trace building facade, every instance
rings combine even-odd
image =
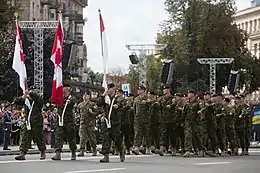
[[[247,40],[246,46],[250,52],[258,58],[260,57],[260,0],[252,0],[251,3],[251,7],[237,12],[237,13],[233,15],[233,20],[237,27],[247,32],[248,36],[248,42]]]
[[[61,8],[62,10],[62,14],[64,23],[65,23],[64,27],[66,35],[65,36],[65,40],[72,42],[68,67],[68,71],[74,76],[78,76],[79,80],[87,80],[84,77],[87,70],[87,48],[83,40],[83,28],[86,21],[83,17],[83,10],[88,4],[88,0],[11,0],[13,6],[18,6],[20,10],[19,19],[21,21],[54,21],[58,20],[58,13]]]

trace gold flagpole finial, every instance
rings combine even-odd
[[[14,13],[15,19],[17,22],[19,14],[17,11]]]
[[[59,2],[58,7],[59,5],[58,11],[61,15],[62,11],[62,0],[59,0]]]

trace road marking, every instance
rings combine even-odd
[[[51,162],[49,161],[56,162],[60,162],[58,161],[54,161],[50,159],[45,159],[47,160],[22,160],[24,161],[12,160],[0,161],[0,164],[5,164],[20,163],[25,163],[40,162]],[[102,156],[93,156],[91,157],[78,157],[77,160],[90,160],[101,159],[104,157]],[[154,155],[133,155],[131,156],[126,156],[126,160],[128,158],[133,158],[146,157],[150,157]],[[110,156],[111,159],[116,159],[118,158],[119,160],[119,156]],[[70,158],[65,158],[60,161],[66,160],[70,160]]]
[[[229,164],[233,162],[205,162],[203,163],[196,163],[197,166],[199,166],[202,165],[200,166],[207,165],[214,165],[225,164]]]
[[[109,169],[103,169],[91,170],[87,170],[75,171],[63,172],[66,173],[85,173],[96,172],[100,172],[115,171],[121,171],[127,169],[125,168],[113,168]]]

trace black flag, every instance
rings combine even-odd
[[[237,71],[231,70],[229,77],[228,88],[228,89],[230,93],[235,93],[233,92],[237,89],[239,82],[239,78],[240,76],[239,71]]]

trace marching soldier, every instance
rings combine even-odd
[[[73,111],[75,103],[75,99],[76,98],[71,95],[72,90],[70,86],[68,85],[64,85],[63,87],[64,101],[64,106],[58,108],[58,113],[59,111],[57,124],[55,130],[55,147],[56,147],[55,151],[56,155],[52,157],[52,160],[61,160],[61,153],[64,141],[64,136],[69,143],[69,147],[71,151],[71,160],[76,160],[76,148],[77,150],[76,141],[76,133],[75,126],[74,115]]]
[[[147,100],[146,89],[144,86],[140,86],[138,89],[138,95],[134,100],[134,113],[135,111],[134,126],[135,135],[134,144],[134,149],[131,151],[135,154],[138,155],[140,150],[140,146],[142,145],[143,139],[145,144],[143,144],[144,148],[143,154],[147,153],[148,154],[149,154],[151,145],[150,131],[151,119],[149,115],[148,110],[149,109]]]
[[[14,158],[17,160],[25,160],[25,156],[27,152],[31,145],[31,141],[34,140],[36,143],[41,153],[40,159],[45,159],[46,157],[45,153],[46,147],[43,138],[43,120],[42,113],[41,115],[43,105],[43,101],[42,97],[38,94],[36,88],[32,86],[29,91],[25,91],[24,95],[15,99],[13,103],[20,105],[24,105],[25,123],[25,125],[21,131],[23,137],[20,146],[20,155]]]
[[[93,154],[92,155],[92,156],[96,156],[97,154],[97,144],[95,130],[95,125],[96,117],[98,114],[96,105],[90,101],[90,92],[87,90],[83,96],[83,102],[82,102],[78,105],[78,109],[80,116],[80,127],[79,131],[80,141],[80,152],[78,155],[79,157],[84,156],[84,153],[87,140],[88,141],[92,149]]]
[[[113,140],[115,142],[115,146],[120,155],[120,161],[124,163],[125,157],[124,150],[123,148],[121,134],[121,119],[119,113],[118,115],[118,111],[122,106],[122,104],[116,95],[116,88],[114,84],[108,84],[108,89],[101,98],[98,102],[98,106],[102,106],[104,110],[104,115],[101,119],[102,139],[102,150],[101,152],[104,156],[105,157],[99,161],[103,163],[109,162],[109,155],[110,151],[111,143]]]
[[[159,123],[160,113],[161,113],[160,109],[160,105],[158,101],[157,100],[157,95],[153,92],[149,92],[148,95],[148,102],[151,103],[147,106],[149,106],[149,112],[151,119],[151,132],[150,132],[152,139],[151,143],[152,147],[152,152],[155,152],[155,148],[157,152],[158,152],[160,148],[160,136]]]
[[[168,144],[172,146],[173,148],[173,155],[177,154],[176,153],[176,138],[174,130],[174,120],[172,103],[173,97],[171,94],[170,90],[170,86],[164,86],[163,90],[163,94],[164,94],[160,99],[159,101],[161,109],[160,122],[160,134],[161,132],[160,141],[160,149],[157,153],[161,156],[163,156],[165,151],[166,151],[167,144]],[[170,140],[170,144],[169,144],[169,140]]]

